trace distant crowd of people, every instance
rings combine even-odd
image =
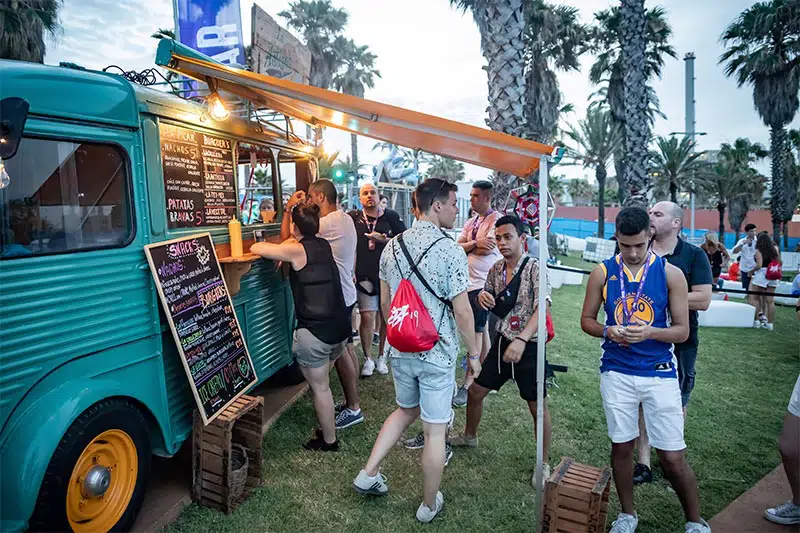
[[[288,264],[297,320],[292,354],[310,386],[319,426],[304,448],[324,452],[339,450],[337,432],[364,421],[358,392],[359,358],[354,347],[353,314],[360,314],[359,335],[364,356],[361,376],[392,373],[397,408],[385,421],[366,462],[353,481],[353,489],[364,495],[385,495],[389,489],[386,476],[381,473],[381,463],[417,418],[422,420],[423,432],[405,442],[406,448],[422,448],[423,499],[415,515],[420,522],[430,522],[441,510],[445,500],[440,489],[443,469],[452,456],[452,447],[476,448],[485,397],[513,379],[536,424],[543,423],[544,478],[549,476],[549,446],[553,429],[544,389],[543,420],[537,420],[537,373],[539,313],[546,313],[549,330],[550,284],[540,285],[540,263],[528,252],[526,228],[520,219],[491,209],[492,183],[475,182],[470,196],[472,215],[456,240],[449,235],[458,214],[455,185],[434,178],[421,182],[412,195],[413,226],[407,229],[396,212],[382,205],[376,186],[365,183],[358,192],[362,208],[345,213],[337,207],[337,193],[332,181],[314,181],[306,192],[298,191],[287,202],[280,244],[255,243],[251,252]],[[708,308],[713,290],[731,256],[713,234],[699,248],[681,239],[683,210],[672,202],[660,202],[648,210],[624,208],[616,218],[617,254],[598,265],[589,277],[580,323],[584,333],[602,339],[600,388],[612,450],[613,475],[622,510],[612,525],[612,533],[632,533],[639,524],[633,501],[633,484],[652,482],[650,447],[655,447],[663,469],[684,509],[687,533],[710,533],[710,527],[700,516],[697,482],[685,456],[684,419],[696,378],[695,365],[699,343],[697,312]],[[732,252],[740,257],[740,276],[760,288],[774,288],[769,270],[781,256],[768,237],[750,228]],[[800,524],[800,493],[797,489],[799,450],[786,443],[799,435],[800,383],[799,377],[780,445],[796,500],[767,511],[770,520]],[[335,405],[328,380],[331,367],[335,367],[344,392],[344,402]],[[451,436],[455,407],[467,406],[466,426]],[[765,298],[758,320],[771,329],[774,314]],[[461,344],[466,347],[464,382],[455,381]],[[372,337],[378,329],[378,351],[373,355]],[[541,292],[548,309],[538,308]]]

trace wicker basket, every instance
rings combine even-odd
[[[249,463],[245,447],[233,443],[231,453],[230,493],[233,499],[239,498],[242,494],[246,485]]]

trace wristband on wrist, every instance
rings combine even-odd
[[[516,336],[515,339],[521,341],[526,344],[530,341],[524,338],[520,336]]]
[[[480,359],[480,354],[479,354],[472,356],[473,355],[469,355],[468,358],[471,360],[476,360]]]
[[[608,332],[609,326],[605,325],[603,329],[603,333],[602,336],[604,339],[608,339]]]

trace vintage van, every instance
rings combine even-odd
[[[286,131],[231,117],[221,122],[213,119],[206,106],[128,81],[121,76],[102,72],[0,60],[0,150],[4,172],[0,187],[0,502],[0,531],[16,531],[26,529],[89,532],[130,529],[144,496],[152,454],[172,456],[190,435],[194,402],[143,251],[144,245],[199,232],[209,232],[224,256],[230,215],[239,215],[248,197],[243,224],[244,241],[252,239],[254,230],[277,234],[282,202],[281,173],[294,175],[299,184],[314,168],[309,146]],[[286,285],[270,261],[255,261],[232,301],[260,382],[289,364],[292,305]],[[198,168],[165,169],[163,154],[171,137],[173,144],[198,136],[224,149],[232,174],[258,171],[260,187],[246,176],[227,176],[227,190],[187,192]],[[264,224],[251,214],[254,198],[267,207]]]
[[[230,252],[226,223],[231,216],[243,218],[245,242],[253,239],[256,232],[276,235],[282,215],[282,179],[292,177],[300,190],[315,179],[317,167],[312,148],[293,134],[288,118],[284,129],[268,119],[256,122],[221,117],[208,97],[203,105],[132,83],[115,74],[0,60],[0,206],[0,531],[45,530],[92,532],[129,529],[143,500],[152,453],[170,457],[190,435],[194,402],[143,251],[145,245],[200,232],[210,232],[222,262]],[[316,126],[330,127],[482,166],[510,176],[526,177],[540,169],[540,202],[547,202],[547,169],[563,155],[564,150],[497,132],[224,65],[169,39],[160,41],[155,64],[208,85],[213,94],[233,94],[257,107]],[[289,291],[271,262],[260,260],[237,282],[247,268],[232,262],[228,287],[260,382],[289,364],[293,309]],[[214,149],[213,186],[196,181],[204,145]],[[544,347],[544,320],[541,316],[539,345]]]

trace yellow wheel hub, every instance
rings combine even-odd
[[[67,516],[71,527],[76,533],[99,533],[109,531],[122,517],[132,497],[136,484],[138,472],[138,459],[136,446],[130,436],[122,430],[108,430],[95,437],[82,452],[73,469],[67,490],[66,501]]]

